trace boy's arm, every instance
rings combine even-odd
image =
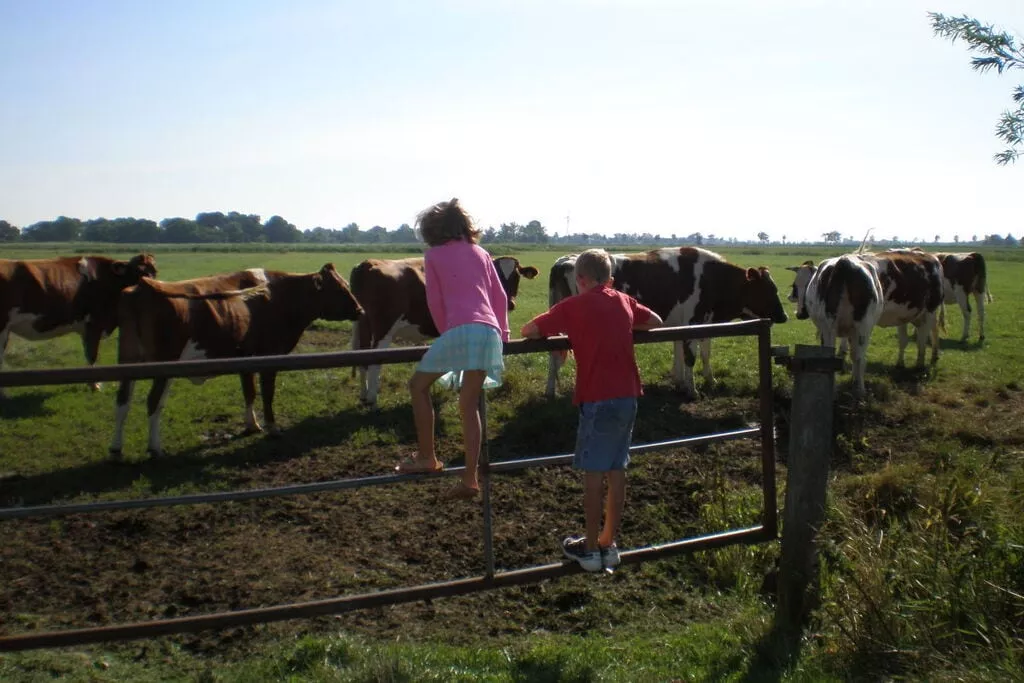
[[[543,337],[538,326],[534,320],[531,320],[521,327],[521,335],[522,337],[535,339]]]
[[[521,336],[528,338],[541,338],[555,335],[565,331],[564,324],[564,308],[560,302],[546,312],[536,316],[527,323],[521,329]]]
[[[661,326],[663,321],[658,314],[634,300],[634,320],[633,329],[640,331],[649,330]]]

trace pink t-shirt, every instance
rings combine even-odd
[[[457,240],[427,249],[424,256],[427,303],[435,325],[441,334],[451,328],[470,323],[482,323],[497,328],[505,342],[509,340],[508,313],[508,300],[489,254],[479,246],[462,240]]]

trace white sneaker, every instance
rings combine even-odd
[[[600,549],[600,551],[603,567],[609,569],[613,569],[617,567],[622,563],[617,545],[614,541],[610,546]]]
[[[562,541],[563,554],[569,559],[576,561],[585,571],[592,572],[598,572],[603,569],[602,550],[587,551],[586,546],[586,539],[582,537],[568,537]]]

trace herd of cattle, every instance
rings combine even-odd
[[[80,333],[87,363],[95,364],[100,340],[119,328],[118,363],[128,363],[286,354],[294,349],[306,328],[316,319],[354,321],[353,349],[382,348],[397,340],[419,342],[439,335],[426,306],[423,259],[365,260],[354,268],[347,283],[330,262],[314,273],[300,274],[254,269],[176,282],[158,281],[154,257],[142,253],[126,261],[97,256],[28,260],[0,260],[0,370],[10,334],[37,341],[73,332]],[[964,319],[962,342],[969,338],[971,310],[969,296],[976,300],[980,341],[984,339],[985,303],[990,297],[982,254],[930,254],[917,249],[896,249],[878,253],[856,253],[789,268],[796,273],[789,300],[797,304],[797,318],[813,320],[821,344],[850,349],[854,390],[863,395],[867,345],[874,327],[899,327],[899,365],[903,364],[908,325],[915,325],[919,366],[924,364],[927,345],[932,345],[932,362],[937,361],[939,328],[944,325],[944,303],[959,303]],[[768,268],[741,268],[701,248],[684,247],[612,256],[614,285],[644,303],[671,325],[724,322],[740,318],[767,318],[779,324],[788,319]],[[673,378],[678,389],[691,399],[696,396],[693,375],[696,348],[700,348],[704,378],[711,383],[710,340],[675,343]],[[155,379],[148,395],[149,453],[161,455],[160,414],[167,395],[168,379]],[[521,278],[534,279],[539,271],[509,256],[493,260],[513,310]],[[575,294],[574,254],[559,258],[550,270],[549,304]],[[109,452],[121,456],[123,430],[134,382],[122,381],[117,393],[115,431]],[[274,413],[275,372],[260,372],[260,387],[266,429],[276,432]],[[242,373],[246,430],[261,431],[254,411],[255,391],[254,373]],[[381,367],[360,368],[360,401],[376,404]],[[546,395],[554,396],[561,355],[551,353]]]

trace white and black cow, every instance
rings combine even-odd
[[[352,291],[365,312],[353,327],[352,349],[386,348],[393,342],[422,343],[439,335],[427,305],[423,257],[395,260],[366,259],[354,268],[350,277]],[[509,310],[514,310],[521,277],[533,280],[539,273],[534,266],[522,266],[515,257],[500,257],[492,260],[508,299]],[[360,401],[367,405],[376,405],[380,382],[380,365],[359,368]]]
[[[683,247],[658,249],[643,253],[611,255],[613,286],[632,296],[659,315],[667,326],[725,322],[740,318],[767,318],[779,324],[787,320],[776,286],[767,268],[744,268],[727,262],[720,256],[702,248]],[[705,381],[710,384],[714,381],[710,361],[710,339],[675,343],[673,377],[677,387],[689,398],[696,397],[693,375],[696,347],[699,342]],[[549,284],[549,304],[553,305],[562,299],[577,293],[574,271],[577,254],[560,257],[551,268]],[[554,353],[550,356],[546,396],[554,397],[562,354]]]
[[[848,343],[850,349],[854,390],[859,396],[865,393],[866,352],[874,327],[897,327],[899,341],[898,366],[903,366],[908,339],[907,325],[915,325],[918,348],[917,366],[924,366],[926,346],[932,345],[932,363],[937,362],[939,352],[938,321],[942,304],[942,283],[941,266],[934,256],[918,250],[900,249],[875,254],[865,253],[850,254],[825,260],[816,266],[810,261],[790,269],[797,273],[789,300],[797,303],[797,319],[812,319],[816,327],[821,344],[834,349],[836,340],[841,340],[840,356],[844,355]]]
[[[972,311],[968,296],[973,296],[976,303],[979,331],[979,343],[985,340],[985,303],[993,301],[988,289],[986,264],[983,255],[976,253],[939,253],[935,254],[942,265],[944,300],[946,304],[958,303],[963,316],[963,330],[960,342],[967,343],[969,336]]]
[[[87,363],[92,365],[96,362],[101,339],[111,334],[117,326],[117,304],[122,289],[135,284],[144,276],[156,277],[156,264],[152,255],[143,253],[126,260],[118,260],[96,255],[47,259],[19,260],[0,259],[0,368],[9,337],[13,334],[31,341],[44,340],[70,333],[80,334]],[[91,385],[94,390],[100,388],[97,382]]]

